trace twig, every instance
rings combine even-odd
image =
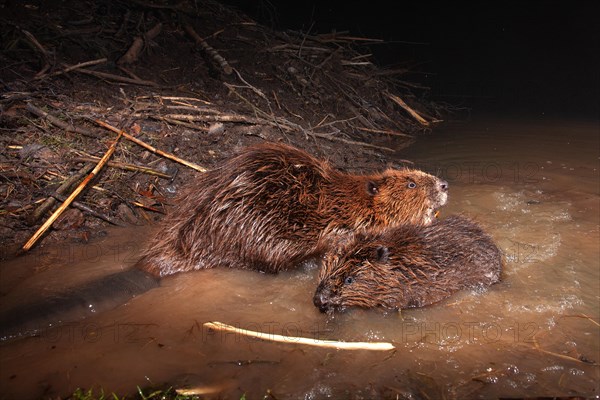
[[[34,79],[46,73],[46,71],[50,69],[50,54],[38,41],[33,34],[26,30],[20,30],[26,37],[42,54],[44,61],[44,65],[42,69],[35,75]]]
[[[108,58],[100,58],[102,59],[93,60],[85,62],[80,63],[72,66],[64,65],[66,67],[62,70],[49,74],[45,74],[36,76],[35,79],[43,79],[56,76],[67,73],[80,68],[101,64],[106,63]]]
[[[177,125],[189,128],[190,129],[198,130],[206,132],[210,130],[208,127],[200,126],[197,124],[190,123],[171,118],[158,116],[154,116],[153,118],[155,118],[159,120],[161,120],[170,124]]]
[[[526,346],[531,349],[534,349],[542,353],[546,354],[566,360],[572,361],[585,364],[597,366],[599,365],[597,361],[588,360],[580,356],[581,358],[572,357],[565,354],[558,353],[541,348],[537,336],[539,333],[546,334],[548,331],[539,331],[532,337],[533,347],[531,347],[525,343],[520,343],[524,346]],[[588,318],[591,322],[595,323],[597,322],[590,318],[585,315],[584,318]]]
[[[327,134],[318,133],[314,131],[310,133],[315,136],[330,140],[331,141],[337,141],[351,145],[356,145],[364,147],[372,148],[388,152],[395,153],[394,149],[382,146],[372,144],[364,142],[350,140],[334,136]]]
[[[566,315],[560,316],[559,320],[563,318],[581,318],[586,319],[598,327],[600,327],[600,323],[596,321],[592,318],[585,314],[577,314],[575,315]]]
[[[361,66],[372,65],[372,63],[367,61],[359,62],[342,60],[340,63],[341,65],[346,66]]]
[[[80,127],[76,127],[61,120],[42,110],[35,106],[30,102],[28,102],[26,108],[30,112],[36,115],[41,118],[45,119],[52,124],[67,131],[76,133],[81,134],[88,137],[96,138],[100,137],[98,135],[86,129]]]
[[[322,62],[317,65],[315,69],[311,75],[311,81],[312,79],[312,74],[313,76],[317,69],[320,69],[331,60],[334,56],[340,52],[340,47],[329,54]]]
[[[273,89],[272,93],[278,108],[279,109],[281,110],[282,108],[277,96],[276,92]]]
[[[162,210],[156,208],[156,207],[146,205],[140,202],[136,201],[132,201],[131,204],[143,209],[149,210],[154,212],[164,214],[164,211],[160,211]]]
[[[126,68],[122,65],[117,65],[117,68],[121,71],[128,75],[131,78],[137,80],[142,80],[141,78],[131,71]]]
[[[154,153],[182,164],[201,172],[206,172],[207,169],[196,164],[182,159],[176,156],[169,153],[164,152],[128,134],[124,131],[110,125],[100,120],[94,119],[97,124],[106,128],[112,131],[141,146]]]
[[[326,119],[332,115],[328,114],[312,129],[314,129],[321,128],[329,126],[333,126],[335,124],[347,123],[354,120],[358,118],[357,116],[352,117],[342,120],[336,120],[329,122],[325,123]]]
[[[143,48],[144,44],[151,40],[160,34],[162,27],[162,23],[159,22],[142,36],[137,36],[128,50],[116,63],[120,65],[125,64],[130,64],[136,62]]]
[[[385,342],[345,342],[329,340],[323,340],[299,337],[279,335],[236,328],[236,327],[215,321],[202,324],[206,327],[216,330],[221,330],[269,341],[288,343],[300,344],[312,346],[345,350],[381,350],[386,351],[396,349],[391,343]]]
[[[119,135],[109,148],[102,158],[94,168],[80,184],[63,203],[36,232],[22,248],[22,251],[28,251],[47,230],[54,222],[84,189],[91,180],[95,177],[115,151],[118,142],[122,135],[122,132]]]
[[[199,36],[191,26],[192,25],[185,25],[184,29],[194,40],[197,44],[201,46],[204,51],[212,58],[214,62],[218,64],[226,75],[230,75],[233,71],[232,67],[228,64],[227,60],[223,57],[212,47],[203,39]]]
[[[280,45],[274,46],[265,51],[272,52],[278,52],[280,51],[297,53],[297,52],[301,47],[300,45],[292,44],[284,44]],[[317,52],[324,52],[328,53],[331,52],[331,48],[315,47],[311,47],[305,46],[301,49]]]
[[[271,122],[271,121],[258,118],[241,115],[237,114],[223,115],[201,115],[179,114],[168,114],[164,116],[158,116],[154,118],[162,119],[166,118],[166,119],[187,121],[190,122],[194,121],[211,122],[224,122],[245,123],[259,125],[263,125]]]
[[[153,169],[144,166],[140,166],[132,164],[124,163],[114,161],[110,161],[106,164],[110,167],[117,168],[130,171],[139,172],[160,177],[161,178],[169,179],[173,179],[173,177],[169,175]],[[84,162],[97,161],[101,158],[92,156],[87,156],[85,157],[78,157],[73,159],[73,161],[78,162]]]
[[[21,30],[21,31],[26,37],[43,55],[44,59],[48,62],[49,58],[50,58],[50,54],[39,42],[35,37],[35,36],[28,31],[26,30]]]
[[[386,135],[397,136],[408,137],[413,138],[414,136],[412,135],[399,132],[391,130],[382,130],[366,128],[361,127],[357,127],[359,130],[368,132],[386,134]]]
[[[172,101],[176,103],[178,101],[195,101],[200,102],[207,105],[212,105],[212,103],[208,101],[193,97],[189,97],[169,96],[157,96],[155,95],[150,97],[155,98],[157,98],[163,100],[168,100]],[[141,98],[149,97],[151,96],[145,96]]]
[[[189,105],[185,105],[176,103],[176,105],[167,105],[162,107],[164,107],[168,110],[178,110],[191,111],[212,114],[221,114],[221,111],[216,109],[203,107],[201,108],[197,106]]]
[[[132,84],[143,86],[158,86],[158,84],[151,81],[143,80],[128,78],[117,75],[84,69],[77,69],[76,72],[97,77],[103,79],[111,80],[113,81]]]
[[[58,187],[54,194],[55,195],[62,195],[68,191],[74,184],[82,179],[92,170],[94,164],[85,164],[78,172],[67,179]],[[27,223],[31,225],[35,224],[45,213],[53,207],[56,202],[55,197],[48,197],[42,204],[38,206],[31,215],[27,217]]]
[[[410,107],[399,97],[390,93],[385,93],[388,98],[389,98],[405,110],[415,119],[421,124],[425,126],[429,126],[429,122],[427,121],[422,117],[414,110]]]
[[[255,106],[252,102],[247,99],[238,92],[233,85],[231,85],[224,83],[225,86],[229,88],[232,92],[251,107],[256,114],[262,116],[267,124],[275,126],[281,129],[291,130],[295,130],[303,132],[305,130],[301,126],[285,119],[279,118],[274,115],[269,114]]]
[[[297,57],[301,59],[302,57],[302,52],[303,48],[308,36],[314,25],[314,22],[312,22],[310,26],[306,32],[303,36],[297,53]]]
[[[558,353],[547,350],[541,348],[537,342],[538,341],[534,341],[534,345],[533,349],[534,349],[542,353],[556,357],[562,359],[579,363],[597,366],[598,365],[600,365],[597,362],[593,361],[585,361],[581,359],[563,354]]]
[[[74,200],[71,205],[74,207],[79,209],[93,216],[103,220],[111,224],[122,227],[126,225],[106,215],[94,210],[90,207]],[[67,200],[66,196],[54,193],[51,197],[63,202]]]
[[[224,391],[224,389],[228,387],[228,382],[222,382],[220,383],[210,384],[206,384],[203,386],[180,388],[175,389],[175,392],[180,395],[193,398],[196,398],[196,396],[200,396],[204,399],[204,396],[215,395]]]
[[[241,75],[237,69],[234,69],[235,72],[239,79],[249,88],[269,103],[269,101],[265,94],[259,89],[247,82]],[[230,86],[234,86],[232,85],[227,85]]]

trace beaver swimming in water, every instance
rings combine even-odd
[[[359,175],[345,173],[299,149],[283,144],[266,143],[246,148],[214,169],[199,175],[184,190],[175,207],[162,221],[158,234],[151,240],[134,268],[108,276],[54,297],[43,304],[26,305],[0,318],[4,332],[14,332],[29,321],[37,321],[37,326],[46,326],[71,310],[88,315],[89,309],[100,310],[105,299],[113,306],[158,286],[161,278],[172,274],[219,266],[243,268],[273,273],[294,267],[304,261],[321,255],[341,237],[357,232],[380,232],[385,228],[405,224],[427,225],[433,221],[435,211],[446,203],[448,186],[446,182],[419,170],[407,169],[389,169],[377,174]]]
[[[319,283],[313,299],[315,306],[323,312],[346,309],[350,307],[400,309],[426,306],[437,302],[462,289],[484,287],[500,281],[502,266],[501,252],[490,237],[473,221],[461,216],[452,216],[443,220],[439,220],[428,226],[400,226],[378,234],[359,235],[326,255],[319,277]]]

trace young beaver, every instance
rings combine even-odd
[[[179,202],[179,206],[164,219],[159,234],[151,241],[137,267],[157,277],[167,276],[175,273],[220,266],[242,268],[274,273],[294,266],[325,251],[334,237],[352,232],[379,232],[386,228],[406,224],[430,224],[434,218],[435,210],[447,203],[447,182],[418,170],[404,169],[397,170],[389,169],[381,173],[366,175],[347,174],[297,148],[282,144],[266,143],[248,148],[215,169],[198,176],[186,190]]]
[[[447,202],[447,183],[421,171],[408,169],[392,170],[370,175],[355,175],[344,173],[296,148],[281,144],[267,143],[247,148],[215,169],[200,175],[185,189],[175,208],[163,220],[158,234],[151,240],[134,268],[113,274],[58,295],[42,303],[28,304],[0,316],[0,339],[24,335],[24,331],[37,329],[59,321],[80,319],[95,311],[107,309],[158,286],[162,277],[177,273],[220,266],[243,268],[273,273],[296,266],[303,261],[323,254],[332,243],[355,232],[379,232],[386,228],[408,223],[424,225],[432,222],[435,210]]]
[[[400,226],[376,235],[359,235],[335,251],[327,254],[319,278],[319,284],[313,299],[315,305],[323,312],[345,309],[349,307],[401,309],[426,306],[437,302],[462,289],[488,286],[499,281],[502,267],[501,252],[491,239],[475,222],[460,216],[453,216],[426,226]]]

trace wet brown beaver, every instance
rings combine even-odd
[[[447,183],[421,171],[408,169],[388,170],[372,175],[354,175],[345,173],[297,148],[281,144],[267,143],[247,148],[215,169],[200,175],[184,191],[175,208],[163,221],[158,234],[151,240],[135,268],[108,276],[52,298],[42,304],[26,305],[0,317],[5,339],[32,326],[43,327],[59,320],[87,317],[90,309],[97,311],[114,306],[158,286],[161,277],[177,273],[220,266],[243,268],[273,273],[296,266],[303,261],[321,255],[332,243],[353,232],[379,232],[387,227],[408,223],[422,225],[431,223],[436,209],[447,202]]]
[[[483,287],[499,282],[502,268],[501,252],[490,237],[474,222],[462,216],[453,216],[426,226],[402,226],[393,228],[378,235],[359,235],[338,249],[327,254],[320,272],[318,287],[314,296],[314,303],[323,313],[350,307],[400,309],[430,305],[439,301],[462,289]]]
[[[428,224],[432,222],[435,210],[447,202],[447,183],[422,171],[407,169],[389,169],[381,173],[366,175],[347,174],[297,148],[281,144],[267,143],[248,148],[219,167],[198,177],[187,189],[175,210],[163,220],[161,231],[150,243],[137,267],[159,277],[181,272],[220,266],[243,268],[269,272],[276,272],[293,267],[308,258],[316,256],[326,250],[333,237],[351,232],[380,231],[385,228],[405,224]]]

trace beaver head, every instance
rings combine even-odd
[[[389,227],[407,223],[412,224],[428,225],[434,220],[437,209],[445,205],[448,197],[448,183],[434,176],[419,170],[407,169],[394,170],[389,169],[373,177],[368,184],[368,190],[373,196],[373,208],[378,224]]]
[[[354,243],[343,249],[328,253],[324,258],[319,277],[319,283],[313,299],[314,304],[323,312],[341,311],[349,307],[375,308],[379,306],[392,309],[397,308],[402,294],[399,283],[395,276],[393,263],[390,263],[390,253],[389,248],[373,240],[368,245],[358,246]]]

